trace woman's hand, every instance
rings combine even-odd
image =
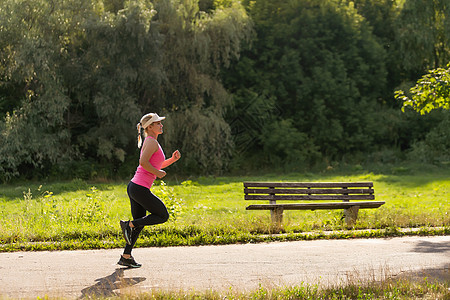
[[[179,151],[177,150],[175,151],[174,151],[171,157],[171,158],[165,160],[162,165],[162,169],[163,169],[169,166],[175,162],[180,159],[181,155]]]
[[[159,178],[164,178],[162,177],[166,176],[166,172],[163,170],[158,170],[157,174],[154,174]]]
[[[172,158],[174,162],[180,159],[181,157],[181,152],[180,154],[179,150],[177,150],[173,152],[172,157]]]

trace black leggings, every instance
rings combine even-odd
[[[163,223],[167,221],[169,217],[169,214],[166,207],[162,201],[157,197],[147,188],[136,184],[132,182],[130,182],[127,187],[127,192],[130,199],[131,211],[133,219],[132,223],[135,226],[132,231],[131,241],[131,245],[125,245],[124,254],[131,254],[132,249],[138,237],[144,226],[149,225],[153,225]],[[151,213],[147,216],[147,211]]]

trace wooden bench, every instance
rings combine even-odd
[[[268,200],[269,204],[253,204],[246,207],[246,210],[270,210],[272,221],[278,225],[282,224],[283,210],[306,210],[329,209],[344,209],[345,220],[348,225],[353,225],[357,218],[359,209],[373,208],[377,208],[386,203],[381,201],[375,201],[374,191],[372,182],[291,182],[287,183],[275,182],[244,182],[244,186],[245,200]],[[277,203],[277,201],[288,201],[291,203]],[[313,203],[312,201],[322,201]]]

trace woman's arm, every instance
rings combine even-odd
[[[180,159],[181,155],[179,151],[180,150],[175,150],[177,151],[173,152],[172,157],[168,159],[165,160],[162,165],[162,168],[169,166],[175,162]]]
[[[161,170],[156,169],[153,165],[151,165],[149,161],[151,157],[158,149],[158,144],[156,140],[152,139],[146,139],[142,147],[142,153],[139,160],[139,164],[146,170],[151,173],[156,175],[159,178],[163,178],[166,174],[166,172]]]

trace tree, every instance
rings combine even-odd
[[[431,0],[427,1],[419,0],[405,0],[401,8],[397,21],[396,39],[398,43],[398,48],[405,77],[414,80],[427,70],[443,67],[450,61],[450,21],[448,16],[450,16],[450,6],[447,0]]]
[[[221,84],[218,75],[221,68],[226,67],[231,59],[239,55],[241,41],[247,38],[250,26],[246,13],[238,1],[225,1],[209,12],[200,11],[197,0],[154,1],[138,0],[47,1],[41,0],[5,0],[0,3],[0,59],[5,63],[0,66],[0,108],[6,118],[0,124],[0,172],[3,180],[40,169],[46,174],[50,172],[69,174],[74,171],[73,161],[88,161],[105,167],[111,175],[125,160],[128,154],[136,155],[135,126],[142,114],[152,111],[168,115],[168,133],[162,141],[170,148],[181,146],[186,161],[194,170],[216,172],[225,166],[232,145],[229,126],[224,120],[224,113],[230,104],[230,96]]]
[[[431,70],[420,79],[418,80],[416,85],[409,90],[411,96],[409,97],[405,95],[404,91],[400,90],[396,91],[395,97],[403,102],[403,110],[408,107],[412,108],[416,111],[423,115],[432,111],[440,108],[448,110],[450,109],[450,62],[446,68],[439,68]]]
[[[161,84],[147,90],[148,99],[143,107],[155,107],[171,116],[165,121],[166,127],[171,129],[163,136],[165,143],[170,150],[179,147],[181,151],[185,153],[184,158],[179,164],[188,172],[216,173],[225,169],[230,157],[233,146],[229,124],[225,121],[225,114],[231,105],[231,96],[225,89],[219,79],[220,70],[229,66],[230,61],[239,57],[240,50],[242,41],[248,40],[251,28],[251,24],[245,11],[238,1],[234,1],[228,5],[219,7],[210,13],[200,12],[196,1],[156,1],[155,8],[158,12],[155,19],[159,32],[164,38],[161,46],[163,53],[161,58],[164,74]]]
[[[370,132],[371,114],[375,112],[378,100],[385,93],[386,85],[385,51],[372,34],[370,26],[351,4],[344,1],[323,0],[317,1],[286,1],[264,0],[262,1],[248,1],[248,10],[255,24],[256,38],[251,47],[241,55],[241,60],[234,65],[232,71],[225,78],[226,85],[235,96],[237,117],[248,115],[241,112],[248,107],[255,109],[250,118],[238,122],[253,128],[256,136],[252,151],[261,151],[275,144],[274,138],[268,138],[266,128],[277,124],[288,130],[290,137],[309,141],[301,144],[308,148],[297,157],[299,162],[313,162],[319,152],[330,159],[337,159],[342,153],[369,149],[374,137]],[[286,149],[277,149],[277,153],[287,153],[294,143],[281,143],[281,136],[279,145],[284,145]],[[262,157],[274,157],[268,149]],[[252,105],[253,101],[259,105]]]
[[[400,0],[354,0],[355,7],[360,15],[363,16],[368,23],[372,28],[373,34],[381,46],[385,49],[386,53],[385,63],[387,71],[387,85],[383,95],[384,100],[392,98],[392,91],[403,81],[402,74],[403,70],[402,65],[397,63],[404,58],[402,54],[399,50],[397,44],[398,17],[401,11],[399,4]],[[387,104],[396,104],[392,101],[386,101]]]
[[[88,3],[81,3],[69,0],[56,2],[23,0],[24,1],[3,1],[0,7],[0,32],[2,39],[0,52],[3,58],[7,57],[6,63],[1,70],[2,86],[7,88],[3,97],[15,97],[13,107],[14,111],[6,113],[5,122],[2,127],[0,149],[0,169],[3,179],[8,179],[12,176],[46,165],[52,165],[70,158],[74,153],[74,149],[70,144],[71,133],[66,126],[66,114],[70,103],[60,66],[66,61],[69,41],[73,40],[79,28],[78,18],[88,13],[93,7]]]

